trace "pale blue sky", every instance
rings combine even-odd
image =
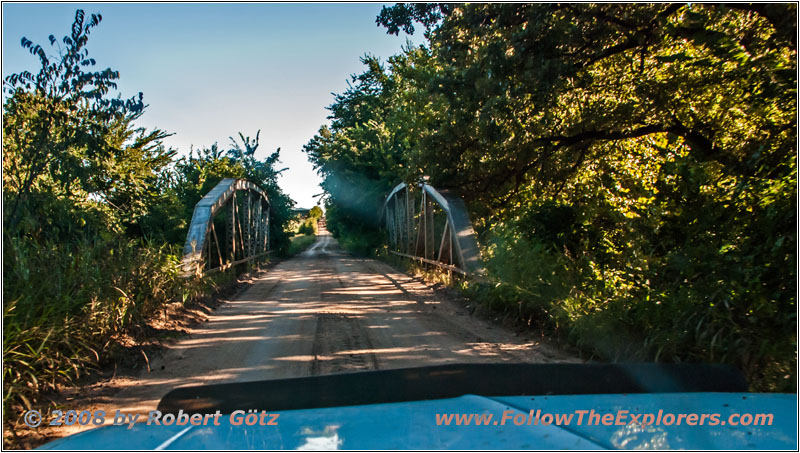
[[[280,146],[282,165],[289,168],[279,183],[303,207],[314,206],[313,195],[321,192],[319,180],[301,149],[327,120],[333,92],[342,93],[351,74],[363,72],[359,58],[367,52],[384,59],[399,52],[408,38],[389,35],[374,22],[382,4],[120,4],[88,3],[14,4],[4,3],[3,7],[2,77],[23,70],[37,70],[38,60],[19,45],[22,35],[49,49],[48,34],[54,34],[59,40],[68,33],[76,9],[102,14],[103,20],[90,36],[88,48],[100,68],[110,67],[120,72],[119,89],[124,98],[142,91],[149,107],[138,124],[149,128],[157,127],[175,134],[165,142],[185,155],[192,144],[196,148],[209,146],[216,141],[225,146],[240,131],[249,137],[261,130],[258,158],[263,158]]]

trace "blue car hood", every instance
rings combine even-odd
[[[51,442],[39,449],[103,450],[110,449],[244,450],[261,449],[374,449],[427,450],[632,449],[719,449],[797,450],[797,395],[791,394],[715,393],[688,393],[573,395],[488,397],[466,395],[454,398],[396,403],[280,411],[274,426],[233,426],[229,415],[221,415],[218,426],[148,426],[141,422],[129,429],[125,426],[104,426]],[[543,414],[566,414],[593,410],[598,414],[617,414],[621,411],[637,414],[719,414],[719,423],[712,427],[708,418],[703,426],[671,423],[642,425],[637,423],[606,426],[601,423],[588,424],[588,415],[579,426],[575,414],[569,426],[545,425]],[[771,425],[732,426],[726,422],[732,414],[772,414]],[[492,414],[492,420],[477,427],[474,417],[468,426],[463,418],[458,425],[454,417],[446,424],[447,414]]]

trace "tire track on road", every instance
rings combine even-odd
[[[164,368],[157,367],[134,378],[121,379],[108,385],[124,389],[96,409],[142,414],[154,409],[163,395],[175,387],[228,382],[243,382],[348,372],[456,363],[576,361],[561,353],[547,354],[548,349],[536,342],[516,337],[514,333],[468,315],[463,308],[447,300],[423,283],[374,260],[353,257],[340,251],[335,240],[323,232],[313,247],[298,256],[280,263],[255,280],[250,287],[209,315],[207,322],[191,330],[190,335],[172,344],[158,361]]]

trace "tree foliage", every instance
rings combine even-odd
[[[90,71],[96,62],[88,53],[86,46],[91,30],[100,23],[102,16],[93,14],[87,19],[83,11],[77,10],[70,35],[62,38],[63,48],[53,36],[49,37],[51,47],[58,47],[58,56],[47,55],[44,47],[22,37],[21,44],[40,60],[41,68],[37,75],[26,71],[8,76],[4,81],[4,90],[10,97],[4,104],[3,180],[6,205],[4,227],[15,228],[22,217],[21,211],[27,209],[29,214],[40,210],[32,193],[46,191],[77,197],[88,194],[108,197],[114,183],[107,182],[115,176],[107,174],[107,162],[119,160],[129,146],[137,149],[130,154],[139,154],[138,167],[150,165],[156,171],[169,157],[165,150],[151,146],[167,135],[160,131],[149,133],[128,131],[127,127],[143,110],[142,94],[126,100],[108,97],[110,90],[115,89],[119,73],[108,68],[101,71]],[[132,139],[134,143],[126,146],[124,142]]]
[[[795,349],[796,235],[796,46],[795,5],[649,4],[402,4],[384,9],[377,20],[389,33],[412,32],[415,20],[425,27],[428,43],[389,58],[386,67],[373,58],[365,58],[366,69],[330,107],[332,123],[309,142],[305,150],[325,178],[330,230],[341,235],[360,234],[374,224],[382,196],[394,183],[428,177],[433,186],[460,191],[469,204],[493,277],[513,290],[482,294],[530,321],[535,320],[563,333],[586,350],[603,357],[725,361],[739,365],[760,388],[791,388]],[[551,261],[555,266],[531,266],[532,259]],[[597,339],[616,335],[619,341]]]
[[[392,81],[376,58],[368,56],[361,60],[369,68],[364,73],[353,77],[346,92],[336,96],[334,104],[330,107],[332,123],[330,128],[323,125],[318,134],[303,148],[310,160],[324,176],[322,186],[327,194],[326,217],[328,229],[343,241],[358,244],[355,251],[365,254],[378,243],[379,239],[375,232],[377,225],[376,214],[383,202],[382,198],[391,186],[398,168],[403,166],[404,159],[401,147],[390,137],[384,121],[385,116],[391,114]]]
[[[262,161],[256,159],[255,154],[258,149],[260,130],[254,138],[246,137],[240,132],[237,140],[231,137],[230,149],[224,151],[216,144],[196,152],[190,151],[189,155],[178,160],[174,170],[172,187],[179,202],[183,209],[179,219],[190,219],[195,205],[224,178],[247,179],[259,186],[265,191],[270,202],[270,247],[278,253],[284,253],[289,244],[289,238],[283,227],[290,219],[294,201],[282,191],[278,184],[278,177],[284,169],[275,169],[279,162],[280,148]],[[185,239],[187,225],[182,224],[173,232],[171,237]]]

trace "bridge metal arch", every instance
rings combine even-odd
[[[247,180],[228,178],[221,181],[196,204],[194,210],[183,251],[182,270],[186,276],[197,275],[226,269],[238,264],[258,258],[269,253],[269,222],[270,202],[265,192],[255,184]],[[220,241],[215,224],[215,217],[219,212],[224,214],[225,230],[224,243]]]
[[[446,190],[438,190],[425,183],[420,183],[416,191],[404,183],[400,183],[390,192],[385,201],[380,216],[386,233],[390,253],[430,264],[465,275],[480,276],[485,274],[475,233],[463,200],[455,194]]]

